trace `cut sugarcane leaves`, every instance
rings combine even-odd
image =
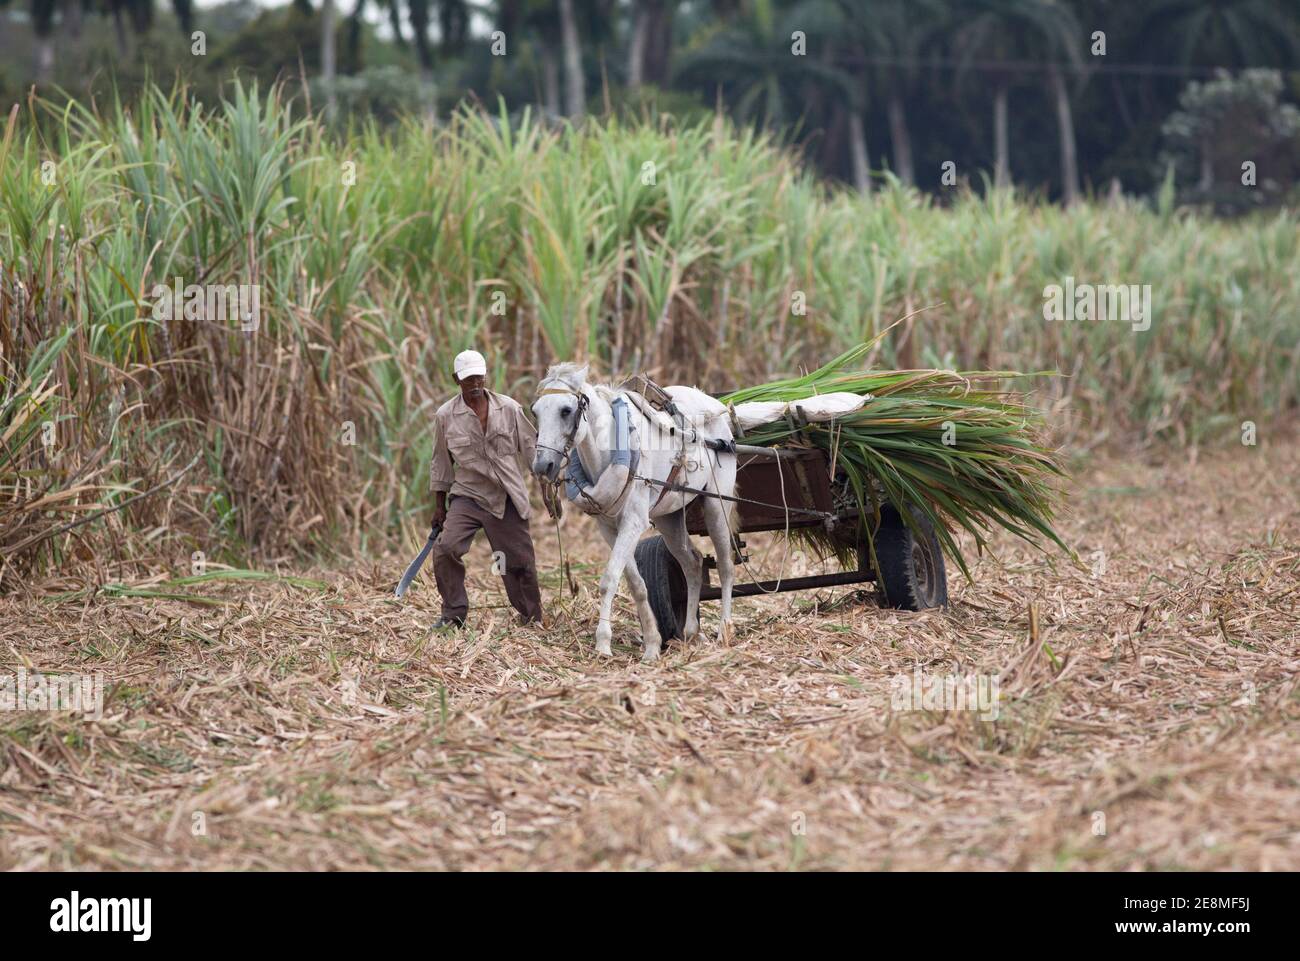
[[[1024,374],[1010,371],[959,372],[939,370],[882,371],[853,369],[875,344],[865,342],[805,376],[743,389],[721,398],[730,405],[777,401],[792,403],[832,392],[849,392],[870,397],[860,408],[830,419],[798,425],[785,418],[747,431],[743,441],[757,445],[812,445],[825,450],[850,487],[870,539],[885,503],[892,504],[907,523],[917,529],[912,510],[931,520],[945,551],[969,578],[969,570],[955,536],[957,528],[969,532],[979,550],[985,549],[989,532],[999,526],[1042,548],[1049,541],[1070,552],[1052,526],[1062,496],[1056,482],[1064,476],[1054,452],[1046,444],[1042,413],[1005,385]],[[814,528],[801,532],[824,550],[840,553],[844,547]]]

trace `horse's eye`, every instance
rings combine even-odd
[[[565,406],[560,412],[562,417],[567,418],[571,414],[572,408]]]

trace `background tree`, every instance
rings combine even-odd
[[[333,0],[321,0],[321,74],[326,93],[326,114],[331,121],[335,118],[337,111],[336,80],[336,12]]]
[[[1179,201],[1209,206],[1224,214],[1238,214],[1267,203],[1281,201],[1286,185],[1300,179],[1300,109],[1279,99],[1283,88],[1281,75],[1273,69],[1252,69],[1235,76],[1223,72],[1211,81],[1191,83],[1180,98],[1180,108],[1162,124],[1163,145],[1158,169],[1172,171]]]
[[[719,95],[739,119],[779,129],[798,122],[805,112],[808,81],[819,82],[842,97],[849,94],[844,74],[805,49],[803,55],[794,54],[792,34],[796,31],[815,37],[821,32],[815,28],[824,12],[804,7],[801,12],[770,0],[750,0],[729,18],[716,24],[701,45],[684,57],[676,75],[680,81],[697,86],[710,102]]]
[[[1054,95],[1061,145],[1063,192],[1068,203],[1078,198],[1078,184],[1072,116],[1068,93],[1060,69],[1060,57],[1077,62],[1080,30],[1071,10],[1055,0],[961,0],[950,7],[953,43],[962,65],[958,80],[967,78],[976,65],[993,84],[994,132],[994,185],[999,188],[1011,186],[1009,131],[1009,99],[1013,83],[1023,72],[1026,62],[1043,62]]]
[[[1068,206],[1078,201],[1080,192],[1077,151],[1071,97],[1066,71],[1080,74],[1082,66],[1081,45],[1084,41],[1080,26],[1071,9],[1057,0],[1044,0],[1031,9],[1044,42],[1043,51],[1046,61],[1048,78],[1054,104],[1058,129],[1063,200]]]
[[[986,166],[997,184],[1017,183],[1073,203],[1085,182],[1141,193],[1155,191],[1163,174],[1152,162],[1164,143],[1161,129],[1191,82],[1209,79],[1212,67],[1274,66],[1280,70],[1280,103],[1300,100],[1300,4],[1261,0],[849,0],[366,0],[220,0],[202,11],[209,56],[189,56],[193,0],[0,0],[0,97],[9,99],[37,81],[46,97],[118,94],[128,101],[148,78],[182,77],[196,98],[211,103],[235,71],[298,86],[304,70],[318,106],[387,121],[412,108],[429,113],[467,99],[491,105],[501,96],[512,114],[534,102],[550,117],[631,106],[681,118],[703,115],[718,107],[799,147],[827,175],[866,190],[873,168],[890,166],[903,183],[936,190],[944,160],[957,159],[964,173]],[[489,53],[489,30],[505,29],[509,52],[504,58]],[[1087,53],[1095,29],[1105,32],[1106,57]],[[791,50],[794,30],[803,32],[802,57]],[[597,82],[602,94],[598,105],[589,99]],[[1198,162],[1195,182],[1207,180]],[[1221,175],[1211,161],[1211,183]]]
[[[626,72],[626,86],[635,91],[645,82],[661,87],[666,86],[670,75],[670,64],[673,45],[673,26],[679,0],[632,0]]]
[[[581,116],[586,111],[585,84],[582,68],[582,56],[574,0],[558,0],[558,9],[565,75],[565,106],[567,114],[572,117]]]
[[[54,30],[54,19],[57,6],[56,0],[31,0],[30,12],[33,29],[37,40],[36,49],[36,81],[40,84],[46,84],[52,79],[55,59]]]
[[[1300,28],[1297,24],[1297,4],[1287,0],[1155,0],[1143,6],[1147,12],[1139,28],[1165,60],[1179,64],[1219,67],[1264,66],[1295,67],[1300,56]]]
[[[853,77],[852,85],[861,90],[872,90],[886,106],[894,171],[904,184],[915,184],[915,171],[905,98],[921,74],[919,64],[929,40],[937,32],[939,7],[936,0],[880,0],[867,4],[851,0],[833,0],[828,4],[817,0],[819,5],[830,9],[818,19],[825,41],[841,52],[835,58],[836,64]]]

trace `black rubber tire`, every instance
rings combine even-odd
[[[882,606],[913,611],[946,607],[948,603],[945,566],[942,548],[931,523],[921,514],[914,512],[913,517],[926,536],[919,541],[893,507],[887,506],[881,510],[881,523],[874,540],[878,576],[877,580]]]
[[[679,563],[669,550],[661,535],[657,535],[639,541],[635,550],[634,559],[640,573],[646,584],[649,602],[663,641],[682,638],[686,615],[686,582]]]

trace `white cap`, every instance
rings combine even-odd
[[[474,350],[466,350],[457,355],[454,362],[455,377],[458,382],[468,376],[479,375],[486,376],[487,370],[485,359],[480,353]]]

